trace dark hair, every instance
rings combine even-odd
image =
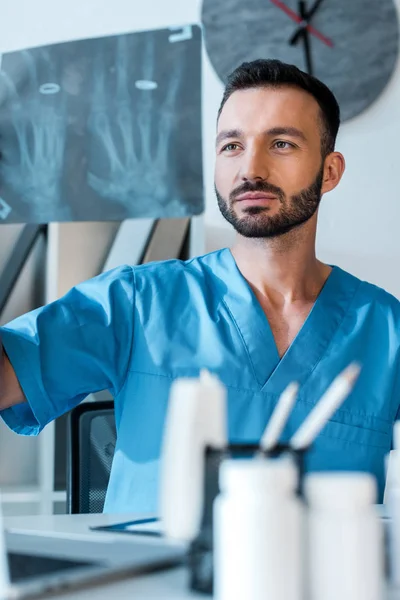
[[[295,66],[276,60],[259,59],[251,62],[244,62],[228,76],[226,85],[218,114],[218,119],[227,100],[235,91],[261,87],[271,87],[276,88],[284,86],[293,86],[304,90],[314,97],[320,108],[323,128],[321,138],[321,150],[323,158],[334,151],[336,138],[340,124],[340,108],[334,95],[326,85],[316,78],[302,71]]]

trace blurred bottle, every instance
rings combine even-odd
[[[219,600],[267,600],[303,600],[303,504],[295,492],[298,482],[297,470],[292,459],[287,456],[274,459],[245,459],[227,460],[221,465],[220,476],[221,493],[214,504],[214,599]]]
[[[377,492],[375,477],[366,473],[316,473],[308,475],[305,480],[305,493],[309,505],[308,528],[308,595],[311,600],[382,600],[384,588],[384,549],[383,530],[375,505]]]
[[[385,496],[384,501],[387,507],[387,513],[390,519],[388,523],[388,552],[389,574],[390,583],[394,587],[400,587],[400,422],[396,422],[394,426],[393,435],[394,448],[388,457],[387,475],[386,479]]]
[[[172,538],[190,542],[198,535],[203,511],[204,495],[205,455],[206,447],[210,445],[216,448],[225,448],[227,440],[226,388],[215,375],[202,371],[199,378],[183,378],[175,380],[171,388],[168,410],[164,432],[160,471],[160,504],[159,511],[165,535]]]

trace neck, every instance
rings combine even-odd
[[[330,267],[317,260],[315,253],[316,221],[311,218],[307,223],[281,236],[274,238],[248,238],[238,235],[234,245],[231,250],[238,267],[242,274],[256,292],[267,298],[274,304],[287,304],[297,302],[314,302],[331,271]]]

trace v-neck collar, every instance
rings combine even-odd
[[[255,377],[262,390],[266,391],[273,386],[274,392],[279,392],[291,381],[295,380],[302,384],[325,353],[346,313],[353,298],[360,284],[360,280],[339,268],[334,266],[304,323],[284,355],[280,358],[269,322],[259,302],[247,281],[240,271],[230,250],[227,248],[220,252],[220,260],[227,271],[228,290],[223,299],[233,318],[244,342],[253,367]]]

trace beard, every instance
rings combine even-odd
[[[324,169],[322,164],[315,180],[309,187],[292,196],[288,200],[282,189],[262,180],[254,182],[247,181],[230,193],[228,203],[220,194],[215,186],[215,190],[219,208],[223,217],[229,222],[240,235],[250,238],[271,238],[281,236],[308,221],[316,212],[320,203]],[[243,210],[243,216],[239,216],[234,210],[235,200],[238,196],[247,192],[255,192],[257,191],[274,194],[278,199],[281,205],[279,213],[269,217],[269,207],[261,206],[250,206]]]

